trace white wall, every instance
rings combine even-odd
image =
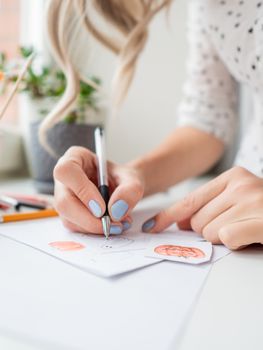
[[[176,108],[180,100],[182,84],[185,76],[185,62],[187,46],[185,37],[186,27],[186,0],[175,0],[167,20],[167,15],[163,13],[157,16],[151,25],[149,42],[140,59],[136,76],[128,97],[117,120],[110,121],[108,129],[108,154],[111,159],[120,162],[124,162],[144,153],[156,145],[173,129],[175,124]],[[93,73],[102,78],[105,90],[109,92],[110,88],[110,83],[116,63],[116,58],[106,50],[97,44],[92,49],[91,59],[87,59],[89,50],[87,39],[84,43],[76,39],[75,41],[79,49],[79,61],[88,73]],[[21,0],[23,15],[21,34],[21,43],[25,45],[32,44],[46,56],[45,42],[42,37],[43,5],[45,0]]]
[[[43,35],[43,12],[44,0],[20,0],[21,16],[20,41],[21,45],[29,46],[33,45],[38,52],[42,52],[44,44]]]
[[[108,133],[108,152],[111,159],[120,162],[124,162],[133,158],[151,149],[161,141],[175,126],[176,109],[181,97],[181,92],[182,86],[185,76],[185,61],[187,53],[186,32],[186,2],[182,0],[176,0],[173,5],[167,23],[167,17],[165,13],[160,14],[151,25],[150,38],[146,48],[141,57],[135,79],[127,99],[121,111],[119,118],[110,122]],[[103,78],[105,87],[109,88],[111,79],[115,64],[115,57],[102,48],[96,48],[96,55],[92,55],[93,59],[91,63],[92,71]]]

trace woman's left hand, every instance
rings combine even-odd
[[[239,249],[253,243],[259,243],[263,244],[263,179],[258,177],[241,167],[234,167],[188,195],[182,200],[178,202],[169,208],[164,210],[143,224],[143,232],[160,232],[175,222],[177,223],[180,228],[191,228],[196,232],[202,234],[205,239],[215,244],[223,243],[224,245],[233,250]]]

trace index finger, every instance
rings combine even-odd
[[[186,196],[183,200],[180,201],[168,208],[162,211],[153,218],[150,219],[144,223],[142,229],[147,232],[161,232],[175,222],[181,222],[189,219],[204,206],[217,196],[224,191],[227,185],[230,173],[226,172],[202,186]]]
[[[92,214],[97,217],[101,217],[105,211],[105,203],[95,184],[91,181],[84,170],[85,166],[82,159],[86,157],[89,158],[93,155],[87,150],[83,148],[79,147],[80,148],[75,148],[67,152],[58,162],[54,170],[54,175],[55,179],[62,183],[75,194],[75,196],[79,198],[82,203],[91,210]],[[94,177],[96,170],[94,167]],[[90,166],[92,167],[92,162],[90,162]]]

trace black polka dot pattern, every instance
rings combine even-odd
[[[249,123],[250,127],[245,133],[244,141],[241,146],[236,159],[237,164],[245,167],[263,177],[263,52],[263,1],[257,0],[192,0],[189,5],[189,21],[188,25],[190,50],[188,60],[188,74],[184,89],[183,100],[179,107],[178,125],[190,125],[210,133],[222,140],[226,144],[231,143],[237,129],[238,111],[238,83],[243,83],[250,87],[255,96],[255,111]]]

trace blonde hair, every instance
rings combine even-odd
[[[119,59],[119,64],[114,75],[113,79],[112,102],[114,107],[118,108],[126,96],[134,76],[137,60],[145,45],[148,35],[148,25],[151,20],[161,9],[170,4],[172,0],[48,0],[46,11],[46,31],[52,53],[54,57],[66,76],[67,84],[66,90],[60,101],[45,119],[40,128],[39,133],[40,142],[50,153],[56,156],[46,140],[46,131],[65,117],[74,107],[79,91],[79,83],[81,79],[89,83],[96,89],[101,89],[94,82],[81,75],[77,68],[73,62],[70,50],[70,46],[73,39],[73,30],[76,25],[75,19],[77,18],[81,26],[85,28],[94,37],[102,44],[116,54]],[[92,12],[100,16],[117,31],[122,40],[117,40],[104,32],[96,26],[91,17]]]

